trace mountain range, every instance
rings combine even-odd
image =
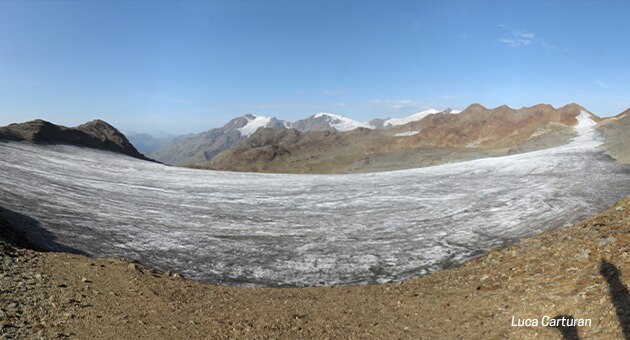
[[[577,120],[588,121],[605,137],[604,146],[610,156],[624,163],[630,163],[628,143],[630,136],[630,109],[614,117],[601,119],[578,104],[571,104],[558,108],[544,104],[517,109],[503,105],[495,108],[487,108],[479,104],[472,104],[464,110],[427,110],[402,118],[374,119],[368,122],[356,120],[332,113],[318,113],[304,119],[290,122],[267,116],[246,115],[232,119],[225,126],[200,133],[174,137],[156,137],[146,134],[130,134],[129,139],[115,128],[100,119],[72,128],[57,125],[41,120],[0,127],[0,140],[10,140],[44,144],[68,144],[117,152],[141,159],[158,161],[171,165],[208,169],[239,171],[302,173],[343,173],[381,171],[411,168],[532,151],[565,144],[576,135]]]
[[[396,121],[385,129],[377,129],[361,127],[347,131],[300,131],[296,129],[261,129],[240,144],[204,163],[197,163],[195,167],[220,170],[265,172],[318,173],[340,173],[382,171],[427,166],[493,156],[499,156],[542,149],[567,143],[575,134],[574,126],[580,117],[596,122],[601,119],[575,103],[557,109],[549,105],[540,105],[516,110],[504,105],[490,110],[478,104],[473,104],[460,113],[449,111],[427,113],[417,120],[410,119]]]
[[[261,128],[288,129],[294,129],[300,132],[315,132],[319,131],[340,132],[350,131],[359,128],[373,129],[378,130],[387,129],[419,120],[430,114],[443,113],[458,113],[459,111],[449,109],[441,111],[431,109],[402,118],[376,119],[367,122],[359,121],[340,115],[332,113],[318,113],[308,117],[294,122],[290,122],[267,116],[257,116],[249,114],[232,119],[222,127],[209,130],[201,133],[182,136],[165,141],[156,139],[153,144],[147,144],[147,135],[130,135],[130,139],[134,145],[141,146],[140,150],[152,158],[164,163],[174,165],[192,165],[210,161],[221,152],[232,148],[242,142]]]

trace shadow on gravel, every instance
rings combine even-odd
[[[609,293],[616,311],[616,313],[620,323],[623,335],[626,340],[630,340],[630,293],[628,289],[621,280],[621,271],[616,266],[609,262],[602,259],[600,266],[600,273],[608,282]]]
[[[3,241],[13,246],[18,247],[27,248],[40,251],[55,251],[86,255],[87,254],[79,250],[55,242],[56,236],[51,233],[42,227],[39,221],[31,217],[0,206],[0,241]]]
[[[609,294],[616,312],[624,339],[630,340],[630,293],[628,289],[623,283],[621,279],[621,271],[613,264],[603,259],[600,262],[599,272],[606,280],[608,284]],[[580,340],[577,326],[554,326],[561,334],[563,340]],[[573,316],[568,315],[558,315],[553,320],[560,320],[564,319],[573,320]],[[568,324],[575,324],[575,322],[568,322]]]
[[[561,333],[563,340],[580,340],[577,326],[563,326],[559,325],[554,327]],[[554,320],[571,320],[571,322],[566,322],[569,324],[574,324],[574,317],[570,315],[559,315],[554,318]],[[560,324],[559,322],[556,324]]]

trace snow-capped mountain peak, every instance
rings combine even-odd
[[[292,123],[291,127],[300,131],[347,131],[362,127],[371,129],[373,128],[369,123],[355,120],[344,116],[332,113],[321,112],[313,115],[305,119],[299,120]]]
[[[248,115],[246,117],[248,121],[245,125],[237,130],[244,136],[249,136],[256,132],[260,128],[267,126],[271,122],[272,117],[264,116],[256,116]]]
[[[406,124],[413,121],[418,121],[431,114],[435,114],[441,112],[441,111],[434,109],[427,109],[429,110],[422,111],[403,118],[391,118],[384,121],[383,126],[387,128],[387,127],[391,127]]]
[[[249,136],[255,133],[258,129],[267,127],[276,128],[289,128],[290,124],[287,122],[278,120],[274,117],[266,116],[257,116],[249,114],[244,116],[247,120],[246,124],[240,128],[237,129],[242,136]]]
[[[372,128],[369,123],[355,120],[347,117],[331,113],[326,113],[322,112],[314,115],[313,118],[323,118],[329,123],[330,127],[338,131],[347,131],[355,129],[360,127],[367,128]]]
[[[574,127],[575,130],[579,132],[582,131],[586,131],[592,128],[593,126],[597,125],[597,122],[593,120],[593,119],[590,113],[583,110],[582,110],[578,116],[576,117],[577,121],[577,123]]]
[[[448,114],[458,114],[462,111],[451,109],[440,110],[432,109],[427,109],[429,110],[422,111],[403,118],[390,118],[383,121],[383,127],[388,128],[409,123],[415,121],[421,120],[427,116],[431,114],[443,113]]]
[[[237,118],[242,120],[235,126],[240,126],[238,130],[242,136],[248,137],[255,133],[258,129],[265,127],[278,128],[294,128],[300,131],[340,131],[338,132],[350,131],[359,128],[376,129],[389,128],[400,125],[406,124],[413,121],[418,121],[431,114],[441,113],[450,114],[458,114],[460,111],[449,109],[441,111],[434,109],[430,109],[401,118],[391,118],[384,120],[376,120],[369,122],[356,120],[342,115],[326,112],[317,113],[307,118],[290,123],[285,121],[282,121],[270,116],[257,116],[250,114]],[[243,119],[247,122],[243,126]]]

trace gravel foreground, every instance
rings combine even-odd
[[[44,253],[0,243],[0,334],[7,339],[42,338],[75,338],[79,339],[144,338],[390,338],[551,338],[572,337],[606,339],[630,338],[630,216],[630,197],[604,212],[571,227],[547,233],[525,240],[512,247],[490,252],[487,256],[468,262],[464,265],[398,284],[318,288],[241,288],[213,285],[184,279],[179,274],[163,273],[120,259],[95,259],[67,253]],[[536,319],[540,322],[544,316],[590,320],[591,326],[557,328],[541,326],[533,327],[513,327],[512,320]]]

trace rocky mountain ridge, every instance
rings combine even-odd
[[[208,161],[221,152],[231,148],[238,144],[262,127],[275,128],[285,128],[289,125],[287,122],[271,117],[256,116],[248,114],[243,116],[235,118],[231,120],[221,128],[215,128],[201,133],[182,136],[174,138],[171,142],[164,145],[148,153],[150,157],[170,165],[185,165]]]
[[[604,146],[608,155],[609,155],[622,163],[630,164],[630,109],[629,109],[616,116],[604,119],[600,121],[596,128],[601,133],[605,136]]]
[[[583,115],[594,122],[600,119],[578,104],[570,104],[557,109],[549,105],[537,105],[529,108],[515,109],[505,106],[489,109],[475,103],[461,113],[455,114],[448,112],[427,113],[419,120],[413,120],[386,130],[377,130],[360,127],[350,131],[309,132],[262,129],[237,146],[217,156],[209,162],[197,164],[197,167],[221,170],[308,173],[337,173],[391,170],[434,165],[465,160],[537,150],[566,143],[575,135],[574,126],[578,123],[577,118]]]
[[[152,150],[147,150],[149,156],[167,164],[176,165],[192,165],[212,160],[216,155],[237,145],[262,128],[293,129],[302,132],[316,132],[320,131],[341,132],[349,131],[360,128],[379,130],[387,129],[424,118],[428,114],[441,112],[448,113],[458,113],[459,111],[448,109],[443,111],[429,110],[421,112],[402,118],[374,119],[369,122],[364,122],[333,113],[318,113],[294,122],[289,122],[269,116],[257,116],[250,114],[235,118],[222,127],[209,130],[201,133],[183,136],[174,139],[170,142]],[[139,143],[146,139],[138,139]]]
[[[29,141],[35,143],[64,143],[119,152],[141,159],[147,159],[134,145],[141,145],[149,157],[167,164],[219,170],[308,173],[339,173],[390,170],[425,166],[536,150],[565,143],[574,135],[573,127],[580,112],[584,112],[597,124],[596,129],[606,138],[605,147],[609,155],[621,162],[630,163],[630,154],[627,150],[630,127],[630,109],[614,117],[600,119],[578,104],[571,104],[558,108],[544,104],[514,110],[505,105],[490,109],[478,104],[472,104],[463,111],[449,110],[427,110],[402,118],[376,119],[365,122],[330,113],[320,113],[295,122],[290,122],[267,116],[246,115],[232,119],[225,126],[198,134],[158,139],[145,134],[133,134],[129,139],[109,124],[98,120],[73,128],[69,128],[38,120],[0,128],[0,139]]]
[[[38,144],[65,144],[100,149],[125,154],[129,156],[145,160],[150,160],[138,151],[121,132],[109,124],[101,120],[94,120],[75,127],[67,127],[53,124],[43,120],[34,120],[28,122],[13,124],[4,127],[0,127],[0,140],[23,141]]]

